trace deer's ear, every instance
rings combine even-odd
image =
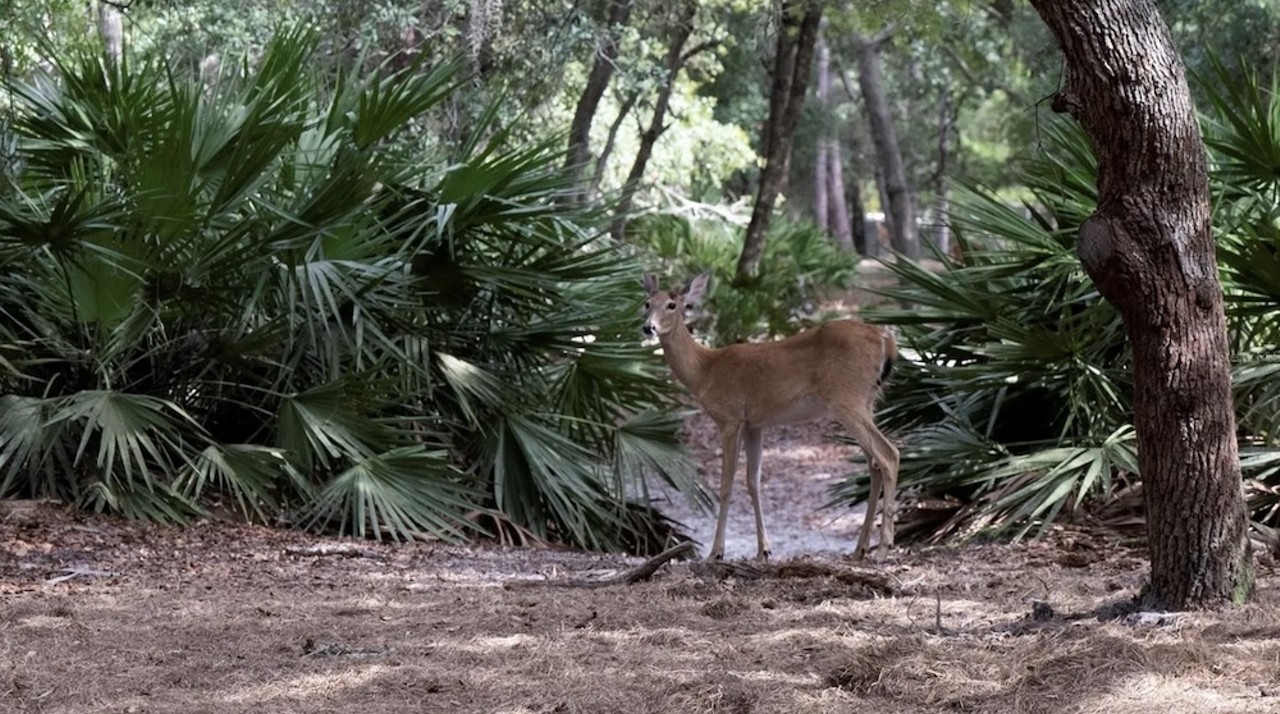
[[[708,283],[710,275],[706,271],[694,277],[690,282],[683,294],[684,302],[691,304],[696,304],[702,302]]]
[[[651,294],[658,290],[658,282],[656,276],[650,273],[643,274],[643,286],[646,293]]]

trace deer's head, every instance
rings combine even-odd
[[[646,294],[646,300],[644,304],[645,314],[642,331],[647,337],[662,337],[677,329],[683,329],[687,314],[702,300],[709,278],[709,273],[702,273],[692,279],[686,288],[680,292],[667,292],[659,288],[656,276],[649,274],[644,275],[644,287]]]

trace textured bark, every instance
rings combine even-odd
[[[891,36],[887,30],[870,39],[855,36],[859,74],[859,82],[875,148],[883,176],[883,188],[886,198],[886,218],[889,225],[892,248],[911,259],[920,258],[920,245],[915,223],[915,211],[909,186],[906,180],[901,151],[881,72],[879,49]]]
[[[768,120],[765,126],[762,154],[765,160],[750,221],[746,230],[743,249],[737,265],[736,280],[740,283],[749,283],[756,275],[776,200],[786,180],[792,143],[807,91],[823,4],[815,0],[789,0],[783,3],[776,43]]]
[[[699,4],[692,0],[687,0],[679,7],[679,15],[672,28],[668,43],[668,51],[664,62],[665,74],[660,86],[653,113],[648,127],[642,132],[639,146],[627,179],[622,188],[616,209],[616,218],[612,228],[612,235],[619,240],[623,239],[628,215],[657,141],[667,128],[666,117],[676,76],[690,57],[684,50],[693,29],[693,20]]]
[[[590,156],[589,140],[591,128],[601,100],[613,75],[618,55],[618,41],[623,28],[629,20],[634,0],[610,0],[606,31],[595,53],[594,60],[582,93],[579,98],[569,130],[566,166],[573,176],[574,185],[581,187],[586,179],[586,171]],[[581,190],[573,196],[579,201],[585,197]]]
[[[1205,152],[1181,62],[1152,0],[1031,0],[1056,37],[1066,59],[1063,85],[1052,100],[1053,110],[1071,114],[1086,129],[1098,157],[1099,207],[1081,228],[1077,252],[1103,297],[1119,309],[1132,347],[1136,428],[1147,515],[1151,569],[1148,605],[1180,609],[1244,600],[1252,590],[1252,574],[1230,387],[1228,349],[1222,293],[1215,266]]]

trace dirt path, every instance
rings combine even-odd
[[[762,491],[763,511],[774,557],[781,558],[826,554],[835,555],[852,553],[865,510],[864,506],[823,508],[831,499],[829,490],[850,473],[865,477],[865,465],[850,462],[859,449],[834,441],[840,427],[833,422],[781,426],[766,430],[762,464],[764,483]],[[745,487],[745,462],[740,458],[728,520],[725,555],[727,559],[754,558],[757,550],[753,509]],[[718,492],[721,457],[719,437],[711,420],[699,412],[688,419],[684,439],[701,478],[714,498]],[[709,550],[715,532],[715,510],[698,510],[677,494],[652,483],[661,511],[687,526],[687,531],[700,543],[703,555]]]

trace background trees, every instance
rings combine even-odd
[[[0,415],[0,463],[6,492],[56,492],[93,506],[175,518],[219,497],[263,518],[276,512],[319,525],[446,533],[478,527],[599,547],[631,547],[662,531],[662,520],[644,508],[642,471],[682,481],[669,396],[628,323],[639,266],[718,273],[704,330],[717,342],[778,334],[814,318],[821,296],[857,281],[859,254],[938,259],[944,277],[907,260],[889,261],[897,282],[880,288],[893,301],[871,317],[900,325],[917,360],[904,364],[885,405],[904,442],[903,480],[921,500],[919,534],[1033,533],[1060,517],[1125,515],[1139,482],[1121,319],[1097,294],[1073,256],[1076,233],[1098,204],[1091,147],[1037,104],[1059,87],[1062,61],[1034,8],[1014,2],[769,3],[614,0],[520,4],[368,0],[135,3],[121,13],[121,67],[98,61],[115,31],[81,3],[14,1],[1,11],[2,244],[6,261],[0,362],[7,412]],[[1277,520],[1275,304],[1280,272],[1274,268],[1274,97],[1267,68],[1280,20],[1268,4],[1221,1],[1163,6],[1189,69],[1206,131],[1223,278],[1249,509],[1261,521]],[[313,27],[315,37],[272,46],[277,27]]]

